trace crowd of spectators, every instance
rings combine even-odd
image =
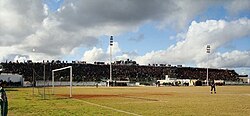
[[[25,81],[30,81],[31,83],[33,79],[33,75],[35,75],[36,80],[43,80],[44,70],[45,66],[45,74],[46,80],[51,80],[52,73],[51,75],[52,70],[68,66],[72,66],[73,72],[73,81],[79,81],[77,82],[86,81],[94,81],[98,82],[103,81],[109,79],[110,69],[110,65],[106,64],[91,64],[76,62],[69,63],[67,62],[62,62],[54,61],[50,62],[45,62],[38,63],[28,62],[5,62],[0,64],[4,67],[3,73],[10,73],[23,75]],[[155,82],[160,79],[165,79],[165,75],[169,75],[170,78],[185,79],[196,79],[205,80],[206,78],[207,72],[206,68],[182,67],[171,66],[161,65],[150,65],[146,66],[136,65],[121,65],[113,64],[112,67],[112,74],[113,80],[122,81],[126,80],[132,82]],[[238,80],[238,74],[234,70],[214,69],[209,69],[209,78],[217,80],[227,80],[234,81]],[[59,73],[55,73],[55,80],[69,80],[69,69],[67,70],[63,70]]]
[[[206,80],[207,74],[207,68],[200,68],[186,67],[183,67],[179,68],[175,68],[171,74],[173,78],[174,77],[180,79],[195,79]],[[239,80],[238,76],[240,76],[233,70],[223,69],[219,69],[209,68],[208,73],[209,79],[214,80],[218,80],[233,81],[237,81]]]

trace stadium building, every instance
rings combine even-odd
[[[131,85],[131,83],[140,83],[140,85],[154,85],[159,80],[164,80],[167,74],[169,79],[194,80],[200,80],[204,85],[204,80],[206,80],[207,70],[206,68],[187,67],[166,65],[162,64],[156,65],[157,64],[151,65],[140,65],[133,61],[128,60],[126,63],[122,63],[122,61],[114,63],[112,66],[113,83],[117,82],[117,85]],[[51,80],[52,76],[51,75],[52,70],[68,66],[72,66],[73,72],[73,82],[79,83],[84,82],[88,82],[105,83],[109,79],[110,69],[109,64],[101,63],[90,64],[84,63],[75,62],[70,63],[62,61],[54,62],[50,62],[46,61],[48,62],[36,63],[31,62],[17,63],[11,62],[7,63],[7,62],[1,64],[4,68],[3,73],[9,73],[22,75],[25,81],[33,82],[33,68],[35,72],[35,80],[43,80],[43,76],[45,73],[46,80]],[[240,81],[239,76],[234,70],[220,69],[209,68],[209,80],[214,80],[231,81],[236,82]],[[64,70],[58,73],[55,73],[55,80],[63,82],[69,80],[69,70]],[[180,81],[186,84],[186,81]],[[190,86],[195,84],[189,83]]]

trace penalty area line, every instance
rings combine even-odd
[[[135,113],[129,112],[122,110],[117,109],[110,107],[102,105],[101,105],[94,103],[82,100],[76,99],[74,99],[82,102],[83,102],[87,104],[88,104],[100,107],[108,109],[119,112],[128,114],[136,116],[143,116]]]

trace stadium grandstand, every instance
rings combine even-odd
[[[28,62],[2,62],[1,64],[4,68],[3,73],[9,73],[22,75],[25,81],[32,82],[33,72],[33,68],[37,74],[42,76],[36,77],[37,80],[42,80],[43,78],[44,70],[43,66],[45,65],[45,70],[46,78],[51,78],[51,74],[52,70],[68,66],[73,66],[73,81],[78,82],[100,82],[109,79],[109,64],[101,63],[88,64],[85,62],[81,62],[73,61],[70,63],[63,61],[58,61],[60,60],[54,61],[49,62],[49,61],[45,62],[45,61],[39,63],[30,61]],[[120,81],[138,82],[143,83],[150,84],[154,83],[158,80],[161,80],[165,78],[165,75],[168,75],[169,78],[184,79],[189,79],[206,80],[206,68],[186,67],[182,67],[181,65],[175,66],[167,65],[163,64],[143,65],[139,65],[134,61],[128,60],[124,61],[114,62],[112,72],[113,70],[113,80]],[[209,69],[209,79],[231,81],[239,81],[239,76],[234,70],[220,69]],[[55,77],[59,79],[69,80],[69,70],[65,70],[60,73],[57,73]],[[60,78],[64,76],[66,78]]]

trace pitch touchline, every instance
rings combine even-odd
[[[125,111],[117,109],[110,107],[97,104],[90,102],[82,100],[74,99],[77,100],[91,105],[98,106],[103,108],[110,109],[115,111],[124,113],[136,116],[142,116],[142,115],[137,114]]]

